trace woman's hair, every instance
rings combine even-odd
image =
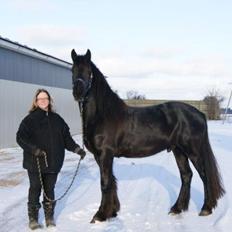
[[[35,94],[33,100],[32,105],[29,111],[29,113],[33,112],[34,111],[38,108],[37,101],[37,96],[42,92],[46,93],[48,97],[49,103],[48,107],[48,111],[54,112],[53,104],[53,100],[50,95],[48,91],[45,89],[38,89]]]

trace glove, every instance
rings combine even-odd
[[[37,148],[34,153],[34,156],[37,157],[41,157],[45,155],[46,153],[46,152],[38,148]]]
[[[82,148],[78,147],[77,147],[74,152],[77,154],[79,154],[81,157],[81,159],[85,159],[84,158],[86,154],[86,153]]]

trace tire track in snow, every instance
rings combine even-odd
[[[17,231],[22,232],[20,231],[25,231],[25,227],[27,227],[28,219],[25,202],[27,201],[27,197],[23,197],[21,198],[12,204],[7,207],[2,213],[3,219],[0,223],[1,232],[11,232],[9,231],[15,232]]]

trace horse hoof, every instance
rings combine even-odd
[[[93,218],[93,219],[89,222],[93,224],[96,223],[96,224],[101,222],[105,220],[101,220],[100,218],[94,217]]]
[[[93,218],[90,223],[95,223],[104,221],[107,219],[102,215],[100,214],[102,213],[97,212]]]
[[[96,224],[102,222],[94,218],[90,221],[91,224],[95,224],[96,222]]]
[[[115,212],[113,213],[112,214],[113,219],[115,217],[117,217],[117,213]]]
[[[174,208],[172,208],[169,212],[168,214],[173,216],[176,215],[180,214],[181,212],[181,210]]]
[[[93,224],[95,223],[95,219],[93,217],[92,220],[91,219],[90,223]]]
[[[99,223],[103,221],[106,221],[98,217],[93,217],[93,218],[90,223],[93,223],[91,224],[95,223]]]
[[[174,212],[170,211],[168,214],[168,215],[175,216],[180,214],[180,212]]]
[[[211,214],[212,214],[212,210],[201,210],[201,213],[200,211],[199,216],[207,216]]]

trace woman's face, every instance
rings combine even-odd
[[[38,94],[36,100],[37,106],[43,110],[47,111],[48,109],[49,103],[49,99],[48,95],[44,92],[42,92]]]

